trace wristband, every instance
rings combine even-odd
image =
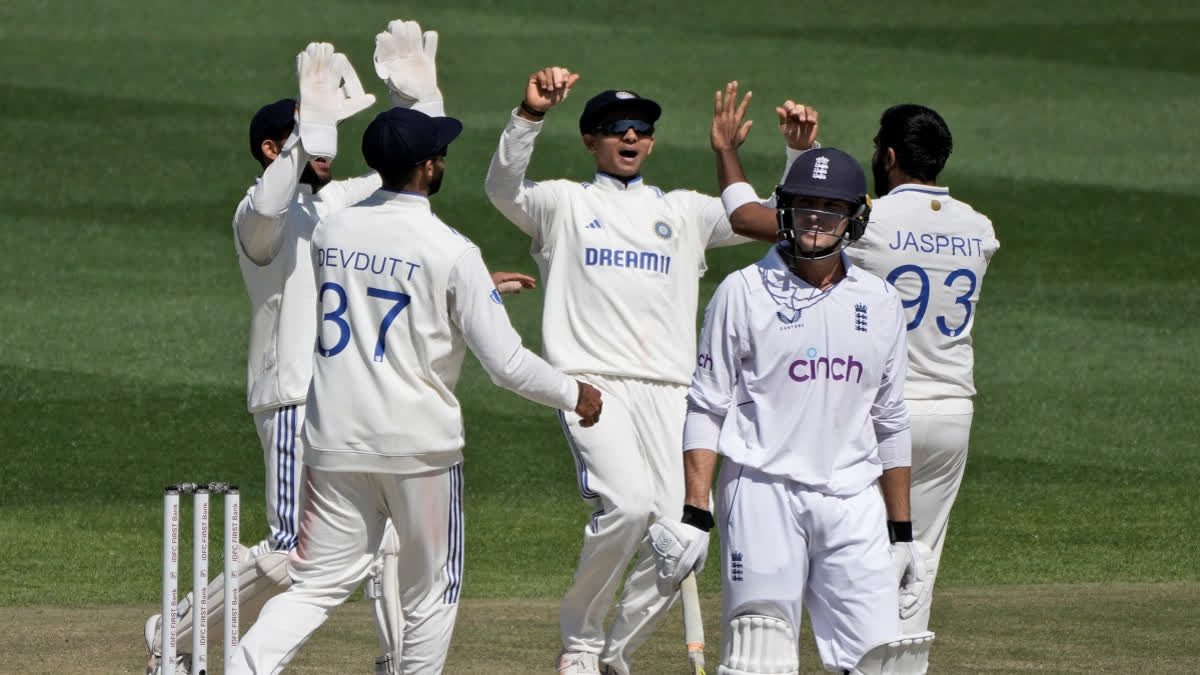
[[[534,117],[541,118],[545,116],[546,111],[540,111],[534,108],[527,103],[523,99],[519,106],[521,110]]]
[[[721,198],[727,218],[731,218],[733,213],[738,208],[748,203],[759,203],[760,201],[752,186],[748,183],[744,182],[738,182],[730,185],[722,191]]]
[[[709,532],[715,523],[711,512],[689,505],[684,505],[683,514],[681,519],[681,523],[693,526],[705,532]]]
[[[906,542],[912,542],[913,540],[911,521],[894,521],[888,520],[887,526],[889,537],[891,543]]]

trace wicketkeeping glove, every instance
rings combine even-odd
[[[899,586],[899,615],[901,619],[908,619],[930,605],[932,598],[932,591],[936,569],[931,549],[920,541],[894,542],[890,548]]]
[[[388,23],[387,31],[377,34],[374,61],[377,74],[388,85],[392,106],[412,108],[435,117],[444,115],[442,95],[438,87],[435,60],[438,42],[438,34],[435,30],[422,32],[419,24],[414,21],[395,20]]]
[[[702,571],[706,559],[709,542],[709,533],[694,526],[670,519],[660,518],[650,525],[649,530],[650,541],[655,557],[657,576],[656,583],[661,594],[668,596],[677,592],[682,581],[693,570],[698,574]]]
[[[337,152],[337,124],[372,105],[375,100],[373,95],[365,93],[358,77],[344,54],[334,52],[333,45],[326,43],[310,43],[297,57],[297,74],[299,82],[298,117],[299,136],[305,150],[311,155],[333,159]]]

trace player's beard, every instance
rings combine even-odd
[[[428,187],[428,196],[432,196],[440,190],[444,176],[445,170],[441,169],[435,177],[433,178]]]
[[[884,197],[890,190],[888,173],[883,163],[882,157],[882,153],[876,152],[872,159],[871,166],[874,183],[874,187],[877,197]]]
[[[309,185],[312,189],[314,194],[327,184],[332,180],[332,170],[326,178],[321,178],[310,164],[306,163],[300,178],[300,183]]]

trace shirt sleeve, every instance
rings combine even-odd
[[[743,355],[749,352],[742,333],[745,324],[744,292],[739,274],[733,273],[719,286],[705,310],[699,342],[697,363],[687,395],[689,410],[702,411],[723,419],[734,401],[734,388],[740,373]]]
[[[562,410],[574,410],[578,401],[578,385],[574,379],[556,370],[539,357],[522,346],[521,339],[511,324],[499,293],[495,288],[478,249],[473,247],[462,255],[451,270],[448,281],[448,302],[450,318],[461,331],[466,342],[494,383],[537,403]]]
[[[240,248],[250,260],[259,265],[269,264],[282,248],[284,227],[286,216],[299,184],[299,179],[310,157],[298,141],[298,137],[294,132],[285,142],[278,157],[266,167],[262,176],[239,205],[234,217],[234,229]]]
[[[893,308],[890,354],[886,362],[883,377],[871,410],[874,430],[880,446],[880,457],[885,469],[911,465],[911,444],[909,411],[903,397],[907,364],[906,323],[901,304],[895,290],[888,286],[888,297]],[[895,441],[888,440],[899,434]]]
[[[714,197],[698,193],[691,193],[691,210],[699,225],[702,232],[707,233],[704,249],[718,248],[746,243],[754,240],[735,233],[727,216],[722,200],[718,197]]]
[[[525,178],[536,138],[541,129],[542,123],[529,121],[519,117],[514,109],[509,122],[503,132],[485,178],[485,191],[492,204],[509,220],[540,245],[549,241],[549,228],[552,221],[553,209],[558,199],[551,185],[536,183]]]
[[[373,171],[363,175],[345,180],[333,182],[321,189],[322,201],[326,202],[325,213],[331,213],[356,204],[369,196],[381,188],[382,184],[381,178],[377,172]]]

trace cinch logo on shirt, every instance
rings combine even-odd
[[[668,274],[672,257],[651,252],[587,247],[585,251],[585,266],[608,266],[638,269]]]
[[[819,352],[816,348],[810,347],[805,354],[807,358],[794,361],[790,364],[788,371],[789,376],[796,382],[804,382],[821,378],[839,381],[843,380],[850,381],[853,375],[854,383],[860,383],[864,364],[855,360],[851,354],[845,358],[836,357],[831,359],[824,356],[818,356]]]

